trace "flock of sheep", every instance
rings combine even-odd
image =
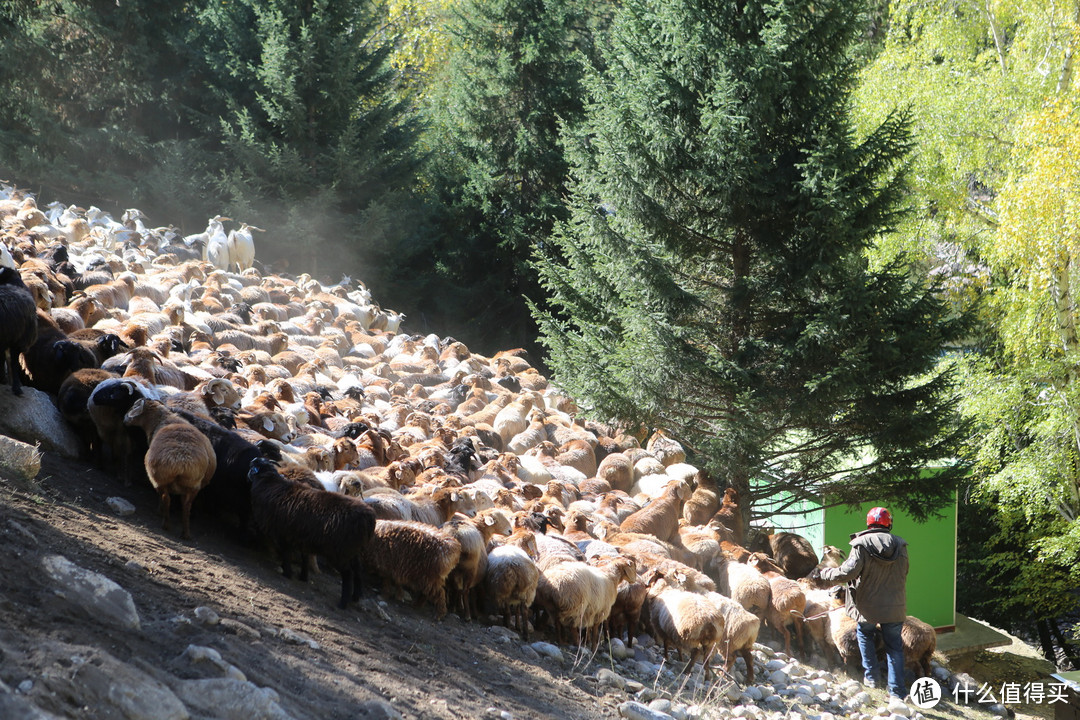
[[[226,235],[220,216],[202,234],[182,238],[169,228],[148,229],[134,209],[117,222],[97,209],[38,208],[33,198],[8,187],[0,195],[0,352],[16,395],[22,382],[49,393],[81,439],[85,456],[130,482],[150,482],[159,493],[164,527],[169,529],[171,495],[181,497],[183,536],[189,538],[192,508],[272,547],[287,578],[298,561],[301,581],[318,568],[317,557],[341,576],[340,607],[360,597],[362,579],[378,582],[384,594],[427,600],[439,618],[452,609],[465,619],[494,614],[527,638],[530,630],[595,644],[603,631],[631,643],[644,628],[662,645],[703,663],[708,674],[713,654],[724,658],[724,673],[742,656],[748,683],[754,678],[753,647],[765,622],[791,651],[790,626],[803,653],[808,635],[826,656],[858,661],[854,626],[835,597],[804,579],[820,562],[809,543],[797,535],[776,532],[749,549],[738,495],[689,464],[679,443],[657,431],[648,437],[577,417],[574,402],[552,385],[515,350],[482,357],[453,339],[400,333],[401,315],[380,309],[363,286],[325,286],[307,276],[284,277],[256,270],[250,225]],[[903,629],[908,661],[926,675],[935,645],[933,628],[911,617]],[[844,556],[832,548],[823,562],[834,564]]]

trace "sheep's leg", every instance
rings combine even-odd
[[[160,496],[159,505],[159,511],[162,517],[162,527],[167,532],[171,531],[170,513],[171,503],[171,497],[168,489],[162,489],[158,491]]]
[[[351,600],[355,602],[360,600],[362,590],[361,569],[361,564],[358,556],[350,561],[349,566],[352,573],[353,581]]]
[[[18,368],[17,353],[14,348],[9,348],[10,364],[8,365],[12,379],[11,387],[13,395],[20,396],[23,394],[22,392]]]
[[[300,565],[299,578],[300,581],[306,583],[309,581],[309,564],[313,556],[301,552],[299,567]]]
[[[805,639],[803,626],[803,622],[796,620],[794,623],[795,631],[801,654],[803,658],[807,658]]]
[[[341,576],[341,594],[338,607],[341,609],[346,609],[349,600],[352,596],[354,592],[353,588],[354,578],[353,568],[349,563],[338,569]]]
[[[519,630],[524,640],[528,642],[529,636],[529,624],[527,614],[527,608],[525,602],[518,603],[518,616],[517,621],[519,626]]]
[[[690,673],[698,655],[700,649],[696,648],[690,652],[690,656],[682,671],[682,674],[688,674]],[[679,655],[679,661],[682,662],[681,649],[676,648]]]
[[[182,525],[183,527],[181,537],[185,540],[190,540],[190,516],[191,508],[197,492],[188,491],[182,494]]]
[[[292,577],[292,571],[290,557],[290,548],[286,543],[282,542],[277,545],[280,556],[283,577],[290,580]]]
[[[778,623],[776,627],[779,632],[780,632],[784,642],[785,652],[790,658],[791,654],[791,635],[786,625],[782,623]]]
[[[746,681],[748,685],[753,684],[754,680],[754,660],[750,648],[744,648],[738,652],[743,658],[747,668]]]

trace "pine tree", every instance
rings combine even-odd
[[[450,28],[451,54],[441,85],[432,85],[428,98],[435,125],[431,141],[437,156],[432,172],[444,233],[438,248],[443,281],[454,290],[443,299],[456,298],[456,308],[447,314],[462,314],[470,320],[461,330],[462,337],[475,338],[492,349],[534,344],[536,330],[523,296],[539,300],[541,293],[527,262],[533,249],[549,235],[555,222],[566,217],[562,201],[568,168],[560,143],[560,123],[574,123],[581,117],[580,68],[573,52],[591,41],[583,11],[574,0],[464,0]]]
[[[373,41],[374,4],[359,0],[331,1],[239,0],[229,3],[206,3],[199,12],[200,23],[191,40],[203,59],[201,92],[189,94],[188,112],[208,135],[222,139],[217,185],[226,210],[242,219],[256,218],[270,230],[266,238],[286,255],[303,260],[296,269],[337,273],[349,267],[339,249],[331,251],[330,241],[342,251],[379,246],[387,240],[370,236],[373,226],[394,233],[378,221],[386,206],[401,202],[418,166],[414,143],[417,128],[405,102],[392,96],[394,76],[386,61],[390,49]],[[314,264],[321,254],[323,266]]]
[[[171,90],[184,84],[187,54],[182,44],[175,42],[191,19],[183,5],[161,0],[131,0],[126,2],[63,0],[47,3],[5,0],[0,6],[0,119],[0,177],[39,190],[42,199],[56,199],[115,210],[138,205],[156,219],[177,219],[199,199],[202,183],[196,177],[204,157],[185,125],[178,120]]]
[[[862,253],[901,213],[904,161],[910,145],[906,119],[895,114],[861,141],[853,138],[847,112],[854,71],[846,52],[857,35],[858,0],[744,2],[740,0],[628,0],[620,10],[604,53],[605,68],[588,74],[589,101],[582,131],[567,140],[573,171],[570,218],[552,238],[566,261],[538,258],[537,268],[554,310],[536,312],[556,380],[598,417],[662,427],[690,446],[699,461],[753,500],[785,489],[798,498],[828,490],[830,500],[897,499],[919,515],[944,498],[956,472],[922,480],[921,467],[951,456],[958,437],[950,372],[935,370],[938,354],[962,332],[963,319],[948,317],[934,290],[910,279],[899,264],[874,273]]]

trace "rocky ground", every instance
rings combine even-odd
[[[763,644],[757,647],[758,682],[751,686],[677,674],[645,637],[632,651],[616,642],[593,654],[535,639],[527,642],[500,627],[461,621],[453,615],[435,623],[429,610],[385,601],[370,590],[360,604],[344,611],[336,609],[337,578],[323,574],[307,585],[283,578],[263,551],[238,543],[219,523],[195,512],[190,543],[160,529],[155,511],[156,499],[148,487],[123,488],[116,480],[84,465],[46,453],[37,482],[28,486],[0,477],[0,545],[4,557],[0,579],[0,718],[15,720],[59,717],[92,720],[271,719],[420,718],[751,718],[755,720],[873,720],[992,718],[986,710],[945,702],[920,714],[914,706],[887,703],[883,690],[869,691],[841,669],[826,670],[818,657],[802,664]],[[978,675],[978,663],[963,669]]]

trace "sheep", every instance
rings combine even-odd
[[[806,630],[822,652],[827,661],[836,651],[829,637],[828,613],[837,606],[838,602],[835,598],[835,594],[831,590],[814,588],[809,579],[803,578],[798,581],[803,587],[806,598],[806,604],[804,612],[800,618],[806,626]]]
[[[148,447],[144,433],[127,427],[123,422],[124,416],[138,400],[146,398],[160,398],[155,390],[135,380],[116,377],[102,380],[92,391],[87,402],[87,410],[102,444],[100,455],[103,461],[118,463],[124,485],[130,485],[137,472],[137,464],[131,462],[133,458],[143,457]]]
[[[799,614],[805,614],[806,600],[804,591],[798,583],[784,576],[781,568],[765,555],[761,553],[752,553],[747,564],[758,571],[769,581],[771,594],[765,619],[770,626],[779,632],[783,638],[786,653],[791,655],[791,638],[786,626],[793,621],[793,611]],[[805,653],[802,621],[796,621],[794,625],[800,650]]]
[[[772,556],[783,571],[785,576],[792,580],[805,577],[818,565],[819,561],[810,542],[805,538],[794,533],[784,532],[778,532],[769,536],[769,542],[772,552]]]
[[[286,479],[276,469],[272,460],[257,457],[252,463],[247,476],[251,484],[251,506],[257,527],[276,549],[282,565],[282,573],[287,578],[291,577],[290,552],[295,549],[302,554],[321,554],[341,576],[342,584],[338,608],[345,609],[350,601],[357,601],[361,595],[360,557],[374,537],[376,520],[370,508],[361,501]],[[308,564],[301,562],[300,581],[308,581]]]
[[[123,349],[131,349],[117,334],[107,333],[101,330],[85,329],[76,330],[67,336],[71,340],[80,343],[94,355],[96,367],[100,367],[108,359],[115,356]]]
[[[656,456],[664,466],[685,462],[685,451],[680,443],[672,438],[663,429],[657,429],[649,439],[646,445],[646,450]]]
[[[682,504],[690,495],[690,489],[686,483],[672,480],[668,483],[662,495],[624,520],[619,527],[625,532],[649,533],[662,541],[670,541],[678,535],[678,521]]]
[[[26,288],[18,272],[10,267],[2,266],[0,270],[0,382],[6,381],[6,372],[10,372],[12,393],[17,396],[22,395],[18,358],[20,354],[25,352],[36,343],[38,332],[37,309],[33,297]]]
[[[908,615],[902,625],[901,634],[906,665],[911,668],[916,677],[930,676],[932,671],[930,660],[936,649],[936,632],[932,626],[916,617]]]
[[[565,626],[584,631],[585,639],[594,645],[598,642],[600,625],[607,619],[615,602],[620,581],[633,582],[637,579],[635,562],[630,558],[620,556],[613,558],[598,558],[594,561],[597,565],[569,560],[542,567],[541,577],[537,587],[536,604],[548,613],[555,627],[558,642],[562,643],[562,631]]]
[[[720,508],[720,499],[718,495],[718,488],[715,480],[703,471],[698,471],[696,478],[695,488],[691,496],[683,506],[683,518],[691,525],[705,525]]]
[[[146,471],[151,483],[160,495],[160,511],[163,517],[163,526],[166,531],[171,530],[169,513],[171,494],[176,493],[182,497],[182,539],[190,539],[190,510],[196,494],[209,483],[217,467],[214,451],[208,439],[194,427],[166,409],[163,404],[154,400],[139,399],[124,417],[124,425],[141,427],[146,434],[149,447],[144,460]]]
[[[228,254],[230,265],[235,265],[238,273],[251,268],[254,262],[255,252],[253,239],[251,234],[251,230],[265,232],[261,229],[243,222],[240,228],[232,230],[228,235],[227,242]]]
[[[571,467],[583,473],[587,478],[596,475],[597,469],[597,462],[593,448],[585,439],[574,439],[560,447],[555,459],[560,465]]]
[[[433,605],[437,619],[441,619],[447,612],[446,579],[458,564],[462,549],[458,540],[444,530],[423,523],[411,521],[377,520],[373,538],[362,554],[364,567],[381,577],[391,590],[398,590],[403,587],[417,593]]]
[[[706,595],[719,607],[724,618],[724,632],[720,647],[725,656],[724,674],[730,672],[737,655],[742,657],[746,666],[746,685],[754,684],[754,662],[751,651],[757,640],[761,622],[758,617],[744,608],[736,601],[718,593],[710,593]]]
[[[245,440],[236,433],[223,427],[210,419],[182,410],[175,410],[176,414],[193,425],[210,441],[216,457],[217,467],[210,485],[201,494],[200,502],[213,508],[237,516],[241,533],[248,534],[251,515],[250,485],[247,474],[254,460],[263,456],[276,462],[281,460],[280,453],[272,445],[266,444],[257,446]]]
[[[529,640],[529,624],[525,614],[534,602],[541,573],[535,562],[538,554],[533,531],[520,527],[502,544],[488,550],[487,572],[483,580],[483,591],[488,603],[495,611],[503,613],[503,625],[511,628],[511,615],[523,639]]]
[[[754,663],[751,651],[757,639],[761,622],[760,618],[748,611],[738,602],[722,594],[696,587],[691,579],[680,573],[667,572],[665,576],[670,584],[673,578],[678,587],[701,594],[713,603],[720,611],[724,618],[724,626],[723,635],[718,645],[725,658],[724,673],[730,672],[737,655],[742,657],[747,668],[746,681],[748,685],[754,683]]]
[[[632,648],[640,623],[640,619],[647,596],[647,587],[640,579],[636,579],[632,582],[623,582],[619,584],[615,601],[612,606],[608,621],[608,636],[621,638],[625,632],[627,646]]]
[[[745,543],[745,526],[739,502],[739,494],[734,488],[728,487],[725,492],[720,508],[714,516],[714,520],[730,530],[734,537],[736,543],[741,544]]]
[[[703,595],[679,588],[677,580],[669,580],[667,574],[657,570],[650,573],[646,580],[649,590],[647,606],[649,622],[653,636],[662,643],[664,656],[668,655],[670,646],[675,646],[681,658],[682,651],[687,650],[692,656],[682,672],[689,672],[696,658],[700,657],[706,678],[710,677],[709,661],[724,633],[724,615],[720,608]]]
[[[92,453],[101,456],[101,440],[88,408],[90,396],[101,382],[118,377],[113,373],[95,368],[79,370],[67,377],[61,385],[57,395],[57,406],[64,418],[72,427],[81,440],[80,455],[85,456]]]
[[[64,332],[58,327],[49,314],[39,309],[36,312],[36,340],[23,351],[23,361],[29,384],[38,389],[55,395],[66,377],[76,370],[98,367],[99,363],[91,351],[79,343],[69,340]]]
[[[476,607],[476,595],[474,591],[479,585],[487,569],[486,539],[481,529],[468,518],[462,515],[455,515],[442,526],[461,544],[461,554],[457,565],[448,578],[448,588],[452,593],[451,603],[462,610],[465,619],[470,620]]]

